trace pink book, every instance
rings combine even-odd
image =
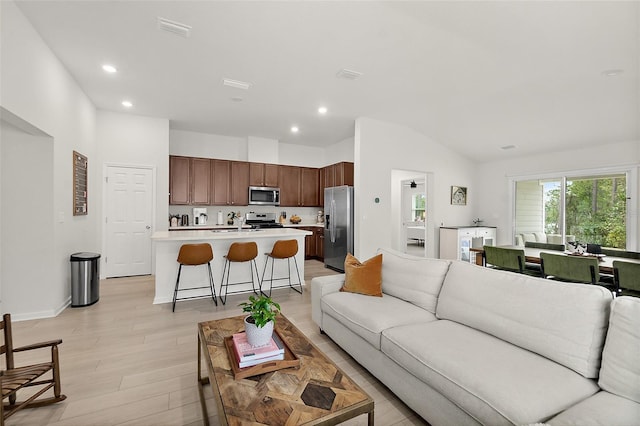
[[[253,347],[248,343],[245,332],[233,334],[233,338],[234,348],[238,357],[238,361],[242,363],[251,360],[260,359],[270,357],[284,353],[284,345],[280,340],[276,333],[274,333],[270,342],[268,345],[257,347]]]

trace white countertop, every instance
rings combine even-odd
[[[239,232],[235,229],[230,232],[215,232],[215,230],[189,230],[159,231],[154,233],[151,237],[153,241],[176,241],[199,240],[223,240],[268,238],[279,237],[293,237],[311,235],[311,232],[290,227],[284,227],[282,228],[273,228],[252,230],[246,228]]]
[[[189,230],[203,230],[224,229],[237,229],[237,224],[236,226],[232,225],[190,225],[188,226],[170,226],[169,229],[170,231]],[[249,225],[243,225],[243,229],[249,229],[252,227]]]
[[[293,224],[291,223],[283,224],[283,227],[290,228],[309,227],[324,227],[324,223],[320,223],[320,224],[313,222],[309,222],[311,223],[305,223]]]

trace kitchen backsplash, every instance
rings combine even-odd
[[[201,208],[204,207],[207,209],[207,225],[215,225],[217,221],[217,215],[220,210],[223,214],[223,219],[226,223],[227,217],[230,212],[239,212],[243,216],[247,213],[251,212],[260,213],[275,213],[278,218],[281,212],[286,211],[287,220],[294,214],[302,218],[301,224],[316,224],[317,216],[318,211],[323,209],[316,207],[290,207],[268,206],[238,206],[234,207],[230,206],[191,206],[169,205],[169,215],[173,216],[177,215],[181,216],[185,214],[189,215],[189,224],[193,226],[193,207]]]

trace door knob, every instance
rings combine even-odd
[[[150,227],[152,226],[147,225],[146,228],[147,230],[152,228]]]

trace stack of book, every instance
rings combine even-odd
[[[253,347],[248,343],[245,332],[233,334],[233,345],[239,368],[243,368],[252,366],[269,361],[283,360],[285,356],[284,344],[280,339],[278,335],[274,332],[271,340],[268,345],[257,347]]]

